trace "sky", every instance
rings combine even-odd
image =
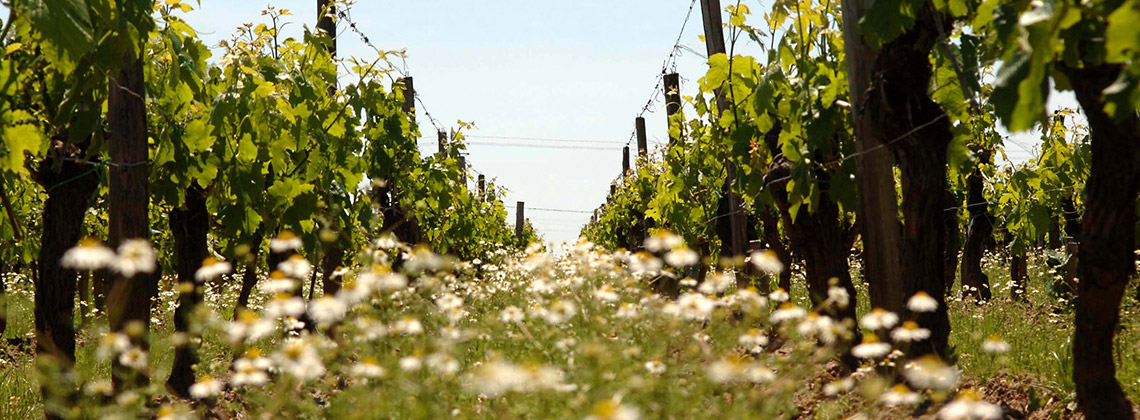
[[[358,29],[382,50],[407,49],[406,71],[412,76],[421,102],[416,118],[425,137],[420,144],[423,155],[436,152],[435,133],[426,111],[446,130],[457,126],[457,120],[476,123],[476,129],[468,131],[467,166],[508,189],[504,201],[513,225],[516,200],[525,202],[525,215],[548,242],[574,241],[590,212],[604,202],[611,182],[621,173],[621,148],[630,140],[635,118],[650,99],[660,78],[662,66],[680,32],[682,48],[676,60],[676,71],[682,75],[682,95],[696,94],[696,81],[705,74],[706,59],[695,51],[704,51],[699,3],[682,32],[691,0],[587,0],[563,1],[504,0],[359,0],[350,10]],[[283,36],[300,36],[304,26],[313,27],[316,20],[315,0],[258,1],[254,0],[184,0],[197,8],[184,16],[210,47],[229,37],[240,24],[267,22],[260,12],[269,5],[293,12]],[[659,93],[645,114],[650,148],[668,141],[663,106]],[[376,53],[342,22],[338,27],[338,55],[374,59]],[[1014,163],[1026,160],[1038,142],[1038,134],[1024,133],[1007,140],[1007,152]],[[1053,94],[1049,107],[1077,106],[1071,94]],[[762,57],[763,50],[749,41],[737,45],[736,52]],[[758,20],[771,4],[767,1],[745,0]],[[554,142],[536,139],[576,140]]]

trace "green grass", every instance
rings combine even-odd
[[[959,368],[969,377],[983,381],[1000,373],[1024,378],[1040,393],[1047,393],[1063,401],[1072,401],[1071,360],[1069,344],[1072,332],[1071,314],[1066,305],[1048,293],[1054,276],[1043,263],[1043,258],[1031,257],[1027,303],[1009,299],[1007,266],[1004,261],[987,260],[985,265],[996,298],[985,304],[954,299],[950,303],[952,331],[950,342]],[[3,343],[0,350],[0,418],[32,418],[41,416],[42,409],[30,345],[21,350]],[[1122,325],[1118,334],[1117,356],[1118,378],[1132,399],[1140,398],[1140,322],[1136,319],[1137,305],[1130,292],[1122,310]],[[171,304],[174,294],[168,281],[162,285],[152,332],[151,358],[152,382],[161,384],[169,374],[173,353],[169,340],[173,329]],[[33,326],[31,283],[25,277],[8,286],[9,316],[4,338],[29,337]],[[78,338],[77,371],[81,378],[107,378],[110,367],[95,358],[97,339],[107,327],[98,317],[89,317]],[[549,352],[549,348],[536,349],[531,347],[553,347],[558,330],[535,331],[537,344],[511,333],[508,340],[474,344],[470,350],[473,355],[489,351],[525,359],[525,355]],[[210,330],[201,351],[204,371],[224,377],[233,351],[219,330]],[[207,294],[218,318],[230,319],[236,293],[236,284],[217,285]],[[981,342],[989,335],[998,335],[1011,344],[1011,351],[1001,355],[986,354],[981,349]],[[637,348],[653,353],[658,331],[646,331],[635,333]],[[687,389],[668,390],[664,402],[670,405],[686,404]],[[792,300],[802,304],[807,300],[802,277],[796,275]],[[868,311],[865,286],[857,276],[859,313]],[[374,409],[386,409],[399,401],[373,401],[362,397],[360,404],[375,404]],[[615,359],[582,357],[579,363],[620,363]],[[619,371],[622,367],[599,366],[589,368],[591,372]],[[413,393],[410,398],[435,398]],[[599,378],[593,383],[610,383],[609,379]],[[663,353],[655,356],[664,360],[672,356]],[[506,409],[492,404],[487,409],[493,410]],[[499,303],[489,302],[489,307],[498,307]],[[573,404],[589,405],[589,400]]]

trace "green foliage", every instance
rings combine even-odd
[[[1063,212],[1067,203],[1072,205],[1074,210],[1080,211],[1083,207],[1082,195],[1089,170],[1091,155],[1086,127],[1065,124],[1077,112],[1073,110],[1062,110],[1054,115],[1043,134],[1040,153],[1024,165],[1009,168],[996,174],[998,178],[989,183],[994,190],[992,196],[997,197],[998,214],[1004,221],[1012,252],[1021,253],[1056,226],[1064,224]]]

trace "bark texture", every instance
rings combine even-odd
[[[114,248],[127,240],[136,239],[149,240],[149,153],[145,99],[145,84],[142,58],[126,56],[124,67],[109,82],[108,114],[111,138],[108,143],[109,165],[108,243]],[[128,325],[136,323],[149,332],[152,298],[157,294],[157,283],[161,273],[138,273],[130,277],[115,273],[112,288],[107,297],[109,327],[114,331],[124,331]],[[134,375],[137,384],[145,384],[149,379],[145,372],[136,375],[119,366],[115,360],[111,376],[119,384],[129,375]],[[137,336],[137,344],[147,349],[146,338]]]
[[[760,218],[763,224],[763,231],[764,241],[768,249],[772,250],[785,268],[779,275],[778,280],[778,287],[787,291],[791,291],[791,271],[792,257],[780,233],[778,219],[778,215],[772,212],[766,211],[761,211]]]
[[[202,301],[204,283],[196,279],[196,272],[209,255],[207,239],[210,223],[206,200],[205,191],[196,185],[186,190],[184,206],[169,211],[169,223],[173,236],[176,250],[177,280],[180,292],[179,305],[174,314],[174,324],[176,333],[186,334],[187,339],[191,337],[190,323],[193,312]],[[176,347],[171,373],[167,383],[176,394],[189,399],[189,388],[195,381],[193,366],[198,363],[197,346],[191,338],[186,344]]]
[[[1114,336],[1120,320],[1120,303],[1134,268],[1135,228],[1137,223],[1136,203],[1140,185],[1140,127],[1136,112],[1119,111],[1115,119],[1104,112],[1103,90],[1116,80],[1122,68],[1114,66],[1103,65],[1084,69],[1061,68],[1071,81],[1078,100],[1088,119],[1091,135],[1091,167],[1086,186],[1086,209],[1082,219],[1078,269],[1081,278],[1077,291],[1073,350],[1074,362],[1073,377],[1076,388],[1078,406],[1088,419],[1120,419],[1133,417],[1132,406],[1117,380],[1113,354]]]
[[[37,182],[47,190],[48,196],[44,203],[42,218],[41,246],[38,257],[37,275],[33,277],[35,291],[34,304],[35,331],[38,356],[49,355],[55,357],[69,366],[75,362],[75,335],[74,318],[77,271],[63,268],[59,263],[64,253],[79,242],[90,197],[94,194],[99,182],[95,173],[89,165],[82,165],[73,160],[58,162],[54,158],[43,161],[36,175]],[[52,169],[58,164],[58,169]]]
[[[947,181],[946,176],[947,148],[952,138],[950,121],[939,105],[930,98],[929,91],[932,74],[930,54],[941,32],[949,32],[949,19],[942,19],[928,3],[917,13],[915,26],[881,48],[874,64],[871,89],[868,96],[866,112],[871,113],[872,131],[892,150],[901,171],[903,196],[902,209],[904,222],[901,254],[904,295],[909,297],[922,290],[939,302],[939,308],[933,312],[915,314],[919,323],[932,331],[931,338],[915,345],[916,354],[936,353],[945,357],[949,337],[950,323],[945,304],[946,277],[944,248],[947,234],[945,219]]]
[[[233,315],[235,320],[241,310],[247,308],[252,291],[256,284],[258,279],[257,275],[258,263],[262,244],[264,241],[264,233],[261,227],[254,233],[250,247],[250,254],[242,275],[241,286]]]
[[[961,281],[965,295],[988,301],[992,298],[988,277],[982,270],[981,260],[984,255],[986,245],[992,238],[993,224],[987,201],[984,195],[984,178],[979,167],[975,167],[974,171],[967,177],[967,208],[969,215],[969,224],[961,268]],[[988,164],[989,158],[989,152],[979,153],[978,165]]]

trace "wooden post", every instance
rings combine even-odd
[[[439,154],[442,155],[444,154],[446,150],[447,136],[447,132],[441,130],[437,131],[438,139],[438,144]]]
[[[727,52],[724,41],[720,2],[719,0],[700,0],[701,4],[707,54],[710,57],[717,54],[724,54]],[[715,91],[718,104],[718,109],[722,112],[726,111],[729,107],[728,99],[723,90],[718,87]]]
[[[515,230],[516,238],[520,243],[523,239],[524,213],[524,201],[517,201],[516,206],[516,219]]]
[[[335,5],[328,0],[317,0],[317,7],[318,19],[317,28],[324,31],[333,41],[328,50],[332,57],[336,58],[336,43],[335,41],[337,33],[334,17],[337,13]]]
[[[635,125],[638,153],[638,159],[648,159],[648,151],[646,131],[646,125],[644,117],[637,117],[635,120]]]
[[[485,201],[485,176],[481,174],[478,177],[478,181],[477,183],[479,196],[481,201]]]
[[[457,158],[457,162],[458,168],[461,174],[462,179],[465,181],[466,179],[466,161],[464,156],[458,156]]]
[[[412,76],[401,78],[396,83],[404,85],[404,103],[402,109],[405,113],[411,116],[414,123],[415,119],[415,99],[416,95]]]
[[[667,124],[667,129],[670,136],[670,146],[681,141],[680,136],[675,137],[671,134],[672,130],[672,124],[673,116],[680,113],[681,109],[681,101],[679,89],[679,74],[675,73],[671,73],[664,76],[664,92],[666,100]]]
[[[629,146],[623,146],[623,151],[622,170],[623,178],[629,172],[630,168],[630,150]]]
[[[875,59],[875,52],[863,41],[858,28],[858,22],[873,0],[842,0],[841,6],[844,11],[842,23],[847,54],[847,67],[853,124],[857,152],[856,167],[856,177],[859,183],[860,210],[858,217],[863,220],[862,230],[864,277],[868,281],[870,304],[898,313],[903,312],[905,299],[900,260],[900,227],[898,215],[898,205],[893,168],[894,159],[889,149],[882,146],[881,139],[876,138],[871,129],[870,113],[865,112],[866,92],[871,82],[871,69]]]
[[[730,156],[726,156],[726,177],[723,190],[729,199],[730,244],[730,248],[733,257],[739,257],[745,254],[746,240],[745,229],[746,219],[742,209],[739,196],[732,191],[736,176],[736,167]],[[706,49],[709,57],[726,53],[724,38],[720,4],[719,0],[701,0],[702,12],[705,33]],[[721,113],[728,111],[731,105],[723,88],[718,87],[715,91],[717,99],[718,108]]]
[[[616,182],[611,182],[609,195],[608,199],[614,197],[612,196],[616,195]]]

